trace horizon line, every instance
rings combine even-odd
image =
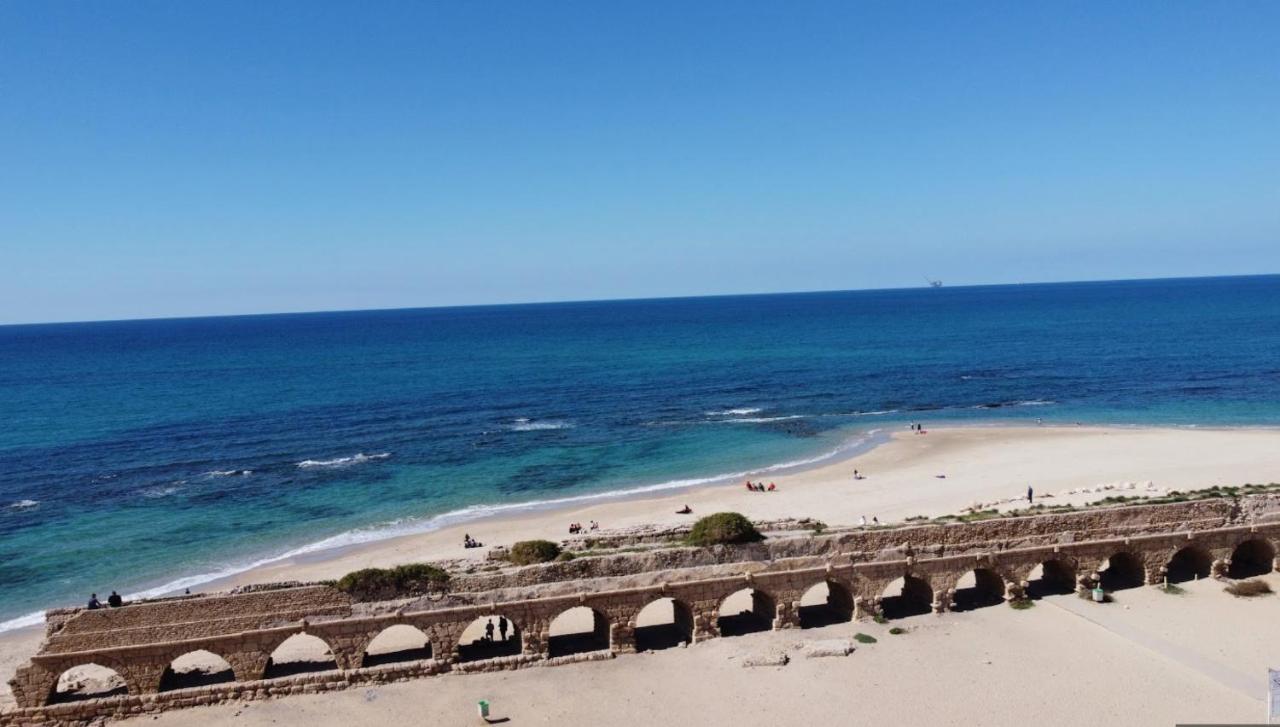
[[[899,286],[841,289],[825,289],[631,297],[520,301],[493,303],[478,303],[414,306],[258,312],[254,313],[208,314],[169,316],[163,315],[132,318],[63,320],[0,323],[0,329],[33,326],[82,325],[89,324],[200,320],[223,318],[244,318],[321,315],[344,313],[370,313],[407,311],[564,305],[603,303],[691,300],[703,299],[868,292],[878,291],[882,292],[936,289],[927,283],[919,286]],[[960,289],[1006,287],[1068,285],[1087,283],[1117,283],[1278,277],[1280,272],[1219,275],[1091,279],[1056,281],[1030,281],[1011,283],[973,283],[957,285],[944,285],[937,289]]]

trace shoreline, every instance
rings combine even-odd
[[[731,509],[756,520],[811,517],[833,525],[856,525],[860,516],[890,524],[918,516],[937,517],[976,507],[1008,510],[1024,508],[1027,485],[1034,485],[1038,503],[1082,505],[1113,495],[1155,495],[1220,486],[1280,482],[1280,428],[1195,428],[981,425],[940,428],[918,436],[903,430],[885,433],[883,443],[766,479],[777,483],[777,492],[748,492],[739,482],[698,485],[674,491],[646,492],[623,498],[582,500],[532,511],[511,512],[433,530],[296,555],[207,582],[194,591],[212,592],[252,583],[326,580],[364,567],[387,567],[402,563],[445,560],[483,562],[490,547],[533,538],[564,540],[569,522],[599,521],[602,534],[638,528],[689,524],[702,515]],[[8,675],[38,649],[43,639],[43,612],[38,623],[0,633],[0,672]],[[483,548],[463,549],[461,540],[467,532],[486,544]],[[0,709],[9,702],[8,686],[0,682]],[[685,503],[694,509],[690,516],[675,513]],[[865,478],[853,480],[854,468]]]
[[[515,503],[479,504],[413,520],[410,525],[381,524],[354,528],[250,562],[229,565],[217,571],[174,578],[159,585],[124,595],[129,600],[165,597],[190,589],[210,592],[263,581],[263,574],[291,571],[335,573],[318,579],[341,577],[325,566],[349,560],[367,561],[366,553],[399,549],[395,545],[449,533],[458,541],[469,531],[487,532],[562,513],[569,523],[571,513],[634,503],[654,503],[682,495],[692,498],[765,474],[781,484],[816,473],[829,474],[830,469],[869,455],[907,435],[906,422],[883,422],[881,426],[846,430],[842,439],[832,448],[820,454],[751,469],[626,488]],[[1280,426],[1229,426],[1110,424],[1099,425],[1054,423],[1039,425],[1013,420],[944,421],[938,428],[927,430],[938,439],[961,432],[1002,432],[1014,437],[1032,432],[1171,432],[1230,433],[1280,432]],[[44,609],[0,622],[0,637],[43,625]],[[480,538],[486,547],[467,551],[460,548],[443,548],[448,554],[426,555],[422,558],[483,560],[490,546],[513,542]],[[629,527],[679,524],[681,518],[661,518],[655,522],[634,522]],[[538,537],[562,540],[568,533],[554,531]],[[791,515],[820,518],[820,512]],[[852,525],[856,523],[836,521],[829,524]],[[695,510],[695,517],[711,512]],[[757,519],[770,519],[776,516],[766,514]],[[579,521],[598,518],[576,517]],[[278,580],[298,580],[281,576]]]

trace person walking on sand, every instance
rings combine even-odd
[[[491,642],[493,641],[494,630],[495,630],[494,624],[492,619],[488,619],[485,629],[485,640]]]
[[[507,640],[508,622],[504,615],[499,618],[498,628],[501,640],[504,642]]]
[[[1027,499],[1029,505],[1033,503],[1033,490],[1032,486],[1028,486],[1026,495]]]

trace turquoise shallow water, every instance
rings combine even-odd
[[[923,421],[1045,420],[1178,425],[1280,425],[1280,276],[905,290],[0,327],[0,584],[0,621],[111,589],[136,592],[192,583],[286,552],[383,537],[514,506],[638,489],[686,486],[715,476],[829,456],[865,430]]]

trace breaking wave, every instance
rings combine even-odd
[[[744,407],[742,408],[736,408],[721,410],[705,411],[706,416],[738,416],[755,414],[764,410],[759,407]]]
[[[555,420],[535,421],[525,418],[517,418],[513,424],[508,427],[511,431],[518,432],[558,430],[573,428],[573,424],[569,422],[560,420]]]
[[[253,470],[246,469],[244,470],[230,470],[220,471],[216,470],[205,473],[205,477],[218,477],[241,476],[247,476],[252,474]]]
[[[385,452],[369,455],[360,452],[355,455],[327,460],[315,460],[309,459],[296,463],[297,467],[302,469],[319,468],[337,468],[366,463],[372,461],[390,458],[392,453]]]
[[[8,505],[6,509],[13,510],[24,510],[33,508],[39,505],[39,501],[30,499],[23,499],[14,502]]]

